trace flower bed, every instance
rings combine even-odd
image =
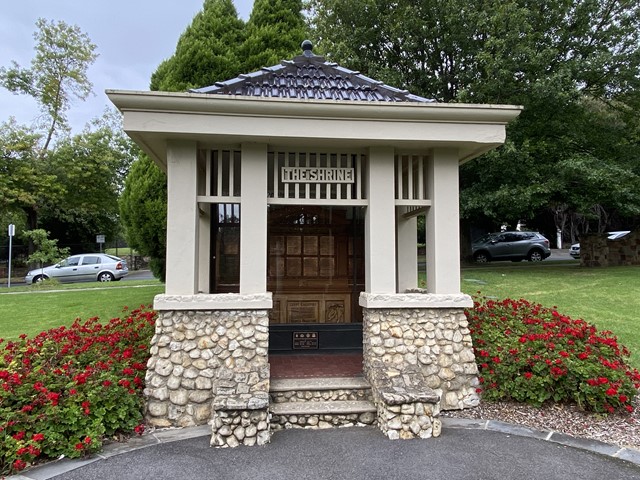
[[[0,352],[0,475],[17,472],[36,461],[64,456],[73,458],[100,450],[103,440],[120,434],[143,433],[142,417],[144,378],[156,313],[144,307],[102,325],[97,318],[41,333],[32,339],[24,337],[15,342],[7,342]],[[480,373],[481,391],[483,400],[510,400],[538,405],[548,401],[575,403],[585,410],[608,413],[633,411],[632,402],[640,387],[640,373],[625,363],[629,353],[609,331],[598,332],[595,327],[581,320],[574,320],[551,309],[522,300],[495,300],[479,299],[467,314]]]
[[[22,336],[19,341],[7,342],[0,353],[0,475],[17,472],[34,462],[45,458],[78,457],[100,449],[103,439],[122,433],[142,432],[142,396],[150,339],[153,334],[156,312],[142,307],[124,315],[103,325],[94,317],[83,323],[78,320],[70,327],[62,327],[43,332],[31,339]]]
[[[475,301],[474,309],[466,312],[468,318],[480,375],[481,393],[484,401],[511,400],[539,405],[549,400],[557,402],[575,402],[579,407],[589,411],[609,413],[634,411],[631,403],[640,386],[640,373],[625,362],[630,352],[624,347],[619,345],[615,336],[609,331],[598,331],[594,326],[582,320],[575,320],[560,314],[556,310],[522,300],[507,299],[500,301],[480,299]]]

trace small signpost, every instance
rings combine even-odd
[[[12,287],[11,286],[12,263],[12,239],[15,234],[15,225],[10,223],[8,227],[9,245],[8,270],[8,288]]]
[[[96,244],[97,242],[100,246],[100,253],[102,253],[102,246],[105,242],[105,235],[96,235]]]

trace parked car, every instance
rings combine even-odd
[[[472,253],[474,261],[478,263],[484,263],[494,260],[505,260],[520,261],[526,259],[530,261],[542,261],[551,255],[549,240],[538,232],[518,231],[489,233],[474,241],[472,245]]]
[[[575,244],[571,245],[569,253],[572,258],[576,259],[580,259],[580,242]],[[620,238],[631,232],[629,231],[614,231],[612,232],[607,232],[608,240],[612,240]]]
[[[126,261],[122,259],[111,255],[98,253],[92,253],[90,254],[84,254],[74,255],[67,258],[54,265],[30,270],[25,277],[25,281],[27,285],[49,279],[55,279],[61,282],[97,281],[104,282],[119,280],[128,274],[128,269]]]

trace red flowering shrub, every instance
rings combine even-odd
[[[19,341],[6,343],[0,353],[0,476],[21,470],[36,460],[44,458],[78,457],[100,449],[103,438],[122,432],[142,432],[142,392],[151,336],[154,332],[155,312],[142,307],[103,325],[94,317],[83,323],[78,320],[70,327],[62,327],[43,332],[31,339],[23,335]]]
[[[618,344],[616,337],[609,331],[598,331],[594,326],[582,320],[575,320],[560,314],[555,310],[521,300],[508,299],[500,301],[481,299],[475,302],[474,309],[466,311],[480,374],[482,398],[489,401],[512,400],[539,405],[548,400],[559,402],[575,402],[583,409],[598,412],[632,411],[631,402],[640,387],[640,373],[628,365],[625,360],[629,355],[628,349]]]

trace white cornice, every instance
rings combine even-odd
[[[213,95],[209,94],[108,90],[105,92],[112,102],[122,111],[144,111],[186,113],[201,113],[273,117],[306,118],[374,119],[380,121],[409,121],[496,124],[505,124],[517,117],[523,107],[510,105],[449,104],[408,102],[403,103],[354,101],[329,101]]]

